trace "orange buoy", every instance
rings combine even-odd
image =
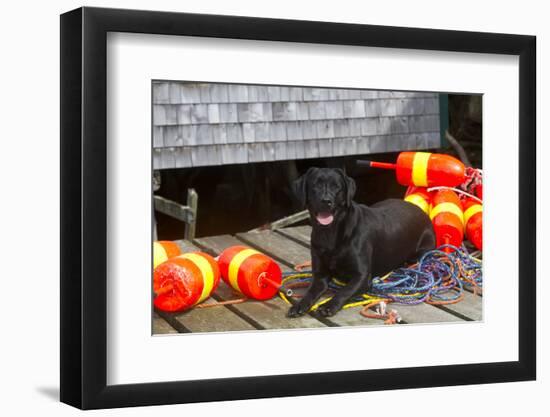
[[[278,264],[272,259],[256,250],[243,246],[234,246],[226,249],[221,253],[218,259],[218,263],[223,280],[234,289],[248,297],[260,300],[264,300],[272,298],[278,291],[281,285],[282,279],[282,273]]]
[[[432,204],[433,208],[430,211],[430,217],[432,221],[436,238],[436,243],[438,247],[445,244],[450,244],[458,247],[462,244],[464,233],[464,220],[463,216],[462,205],[458,196],[453,190],[444,189],[435,192],[432,199]],[[452,252],[452,248],[445,248],[444,252]]]
[[[463,201],[465,231],[465,233],[468,239],[477,249],[482,250],[482,205],[474,199],[469,198]]]
[[[411,203],[417,205],[421,209],[427,214],[429,215],[430,206],[431,198],[430,194],[425,187],[419,187],[409,186],[409,187],[405,195],[404,200]]]
[[[368,161],[358,161],[359,164],[366,164],[371,167],[376,168],[391,169],[396,171],[397,181],[401,184],[406,186],[411,185],[422,187],[444,186],[453,187],[463,183],[465,176],[465,167],[463,163],[454,157],[444,154],[421,152],[401,152],[395,164],[391,163]]]
[[[474,191],[475,195],[482,200],[483,200],[483,190],[482,183],[475,185]]]
[[[180,255],[181,251],[179,247],[175,242],[169,241],[155,241],[153,244],[153,263],[154,269],[160,264],[164,262],[170,258]]]
[[[190,252],[171,258],[161,264],[154,270],[153,285],[153,290],[155,294],[154,306],[162,311],[171,312],[186,310],[204,301],[216,290],[220,280],[220,271],[217,263],[210,255],[200,252]]]

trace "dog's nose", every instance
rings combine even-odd
[[[333,204],[331,200],[329,199],[322,199],[322,203],[328,205],[326,206],[332,207]]]

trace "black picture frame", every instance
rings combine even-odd
[[[61,15],[61,179],[61,401],[79,408],[87,409],[291,396],[532,380],[536,378],[536,143],[536,38],[532,36],[287,20],[147,11],[93,8],[85,7]],[[519,56],[519,153],[517,161],[510,162],[519,164],[519,285],[519,361],[508,362],[303,374],[264,376],[107,386],[106,381],[107,348],[106,277],[107,200],[106,85],[106,42],[108,32],[121,32],[277,41],[514,55]]]

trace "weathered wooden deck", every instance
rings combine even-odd
[[[286,317],[289,305],[278,297],[266,301],[248,301],[238,304],[208,308],[197,308],[177,314],[172,314],[156,311],[153,318],[153,334],[235,331],[252,330],[349,326],[360,325],[381,325],[383,321],[364,317],[359,314],[360,307],[346,309],[329,318],[321,317],[314,313],[298,318],[291,319]],[[200,250],[216,256],[227,247],[235,245],[246,245],[257,249],[277,260],[283,271],[291,271],[295,265],[309,260],[310,226],[299,226],[270,231],[240,233],[235,236],[225,235],[193,239],[192,243],[185,240],[177,241],[183,251]],[[397,310],[404,324],[471,321],[478,321],[482,319],[482,297],[466,290],[464,300],[456,304],[441,306],[423,304],[411,306],[397,304],[390,306]],[[211,298],[206,303],[235,299],[241,297],[222,281]]]

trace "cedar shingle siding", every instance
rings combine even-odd
[[[440,147],[439,108],[438,94],[385,91],[273,86],[170,82],[153,82],[153,141],[154,169],[182,168],[213,165],[352,155],[433,148]]]

